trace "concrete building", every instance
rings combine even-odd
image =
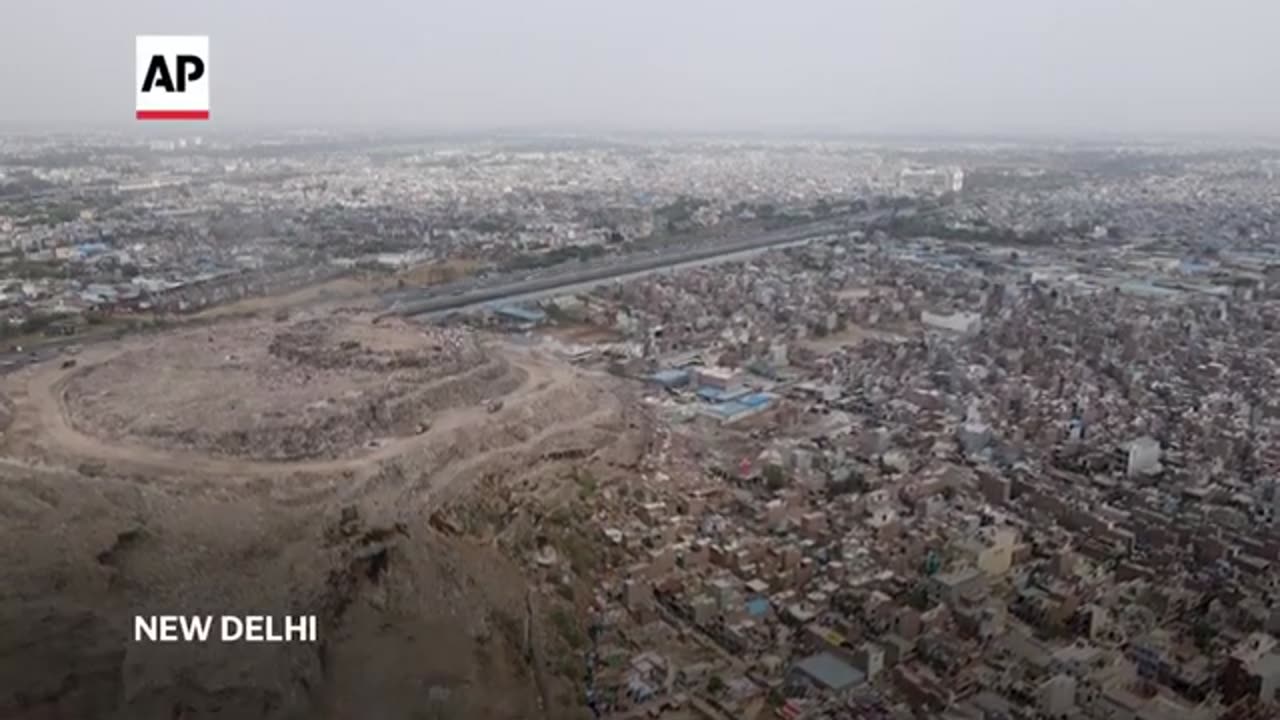
[[[1037,705],[1044,717],[1056,720],[1065,720],[1073,710],[1077,683],[1074,677],[1064,674],[1057,674],[1044,681],[1039,687],[1037,693]]]
[[[959,545],[961,550],[975,566],[992,578],[1003,576],[1010,570],[1013,564],[1014,551],[1018,541],[1018,534],[1015,529],[1007,527],[983,527],[973,538]]]
[[[936,313],[924,310],[921,314],[920,319],[927,329],[952,333],[964,336],[974,335],[981,331],[982,325],[982,319],[979,314],[970,312],[942,313]]]
[[[872,642],[865,642],[854,654],[854,663],[864,674],[868,680],[874,680],[884,668],[885,658],[883,649],[878,645]]]
[[[742,381],[742,375],[741,371],[730,368],[714,367],[696,368],[695,375],[695,384],[700,387],[707,387],[722,390],[726,390],[740,386]]]
[[[789,674],[787,682],[794,687],[807,687],[812,689],[838,693],[843,693],[865,682],[866,678],[864,673],[831,652],[823,652],[804,659],[795,664]]]
[[[959,192],[963,189],[964,175],[963,170],[957,167],[944,167],[912,168],[905,168],[899,173],[898,182],[898,187],[901,192],[916,194],[944,194],[950,192]]]
[[[538,309],[532,309],[516,305],[503,305],[494,309],[495,316],[504,321],[524,326],[534,326],[546,321],[546,313]]]
[[[937,602],[943,602],[954,604],[963,600],[972,601],[980,599],[986,589],[986,577],[982,570],[975,567],[967,567],[956,571],[936,575],[929,580],[926,589],[931,599]]]
[[[1160,461],[1161,455],[1161,448],[1159,442],[1149,436],[1145,436],[1133,441],[1129,446],[1127,466],[1127,476],[1132,477],[1145,475],[1157,472],[1161,469]]]

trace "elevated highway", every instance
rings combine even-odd
[[[710,244],[688,249],[677,249],[615,258],[543,276],[524,277],[510,281],[470,280],[444,287],[425,289],[420,293],[400,291],[386,298],[389,314],[404,316],[431,316],[505,302],[512,302],[585,289],[595,284],[675,268],[737,259],[771,248],[799,244],[831,234],[864,228],[890,215],[891,210],[876,210],[760,233],[748,238]]]

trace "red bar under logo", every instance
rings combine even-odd
[[[136,119],[141,120],[209,120],[209,110],[136,110]]]

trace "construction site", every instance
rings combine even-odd
[[[0,586],[1,615],[16,624],[2,635],[0,676],[21,678],[23,690],[2,700],[0,718],[317,718],[386,717],[573,718],[580,691],[568,677],[546,669],[568,652],[546,616],[580,616],[575,593],[544,593],[525,576],[543,524],[578,477],[631,473],[650,443],[650,421],[619,380],[566,365],[532,347],[467,330],[426,327],[348,307],[319,307],[290,316],[234,318],[87,347],[74,357],[33,364],[0,379],[0,560],[8,576]],[[130,641],[134,615],[172,613],[317,615],[319,642],[300,644],[141,644]]]

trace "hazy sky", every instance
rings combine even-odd
[[[0,126],[130,125],[133,121],[134,43],[135,34],[209,34],[212,126],[223,128],[298,125],[387,126],[428,130],[536,126],[549,129],[768,130],[814,128],[862,132],[1022,133],[1037,132],[1145,134],[1155,132],[1280,134],[1280,0],[521,0],[0,0]]]

